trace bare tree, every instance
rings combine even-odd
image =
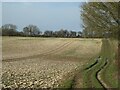
[[[2,26],[2,35],[9,36],[17,35],[17,29],[16,31],[17,27],[18,26],[11,24],[6,24]]]
[[[28,25],[28,26],[23,28],[23,31],[25,35],[30,36],[36,36],[41,34],[42,33],[37,26],[33,25]]]

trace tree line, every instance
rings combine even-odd
[[[10,24],[6,24],[1,27],[2,35],[5,36],[34,36],[51,37],[77,37],[94,38],[120,38],[120,30],[118,29],[119,27],[120,22],[119,15],[120,2],[86,2],[88,3],[83,3],[83,5],[81,7],[81,12],[80,17],[81,17],[83,22],[82,27],[83,25],[83,30],[78,32],[72,31],[70,31],[62,29],[58,31],[56,31],[46,30],[45,32],[41,32],[39,28],[37,26],[33,25],[29,25],[23,28],[23,30],[21,32],[17,31],[17,29],[16,25]]]
[[[36,25],[29,25],[25,27],[24,27],[22,31],[17,31],[17,26],[12,24],[6,24],[1,27],[2,36],[24,36],[29,37],[27,36],[36,37],[58,37],[71,38],[82,37],[82,32],[80,31],[78,32],[74,31],[70,31],[62,29],[61,29],[57,31],[47,30],[43,32],[41,31],[40,30]]]

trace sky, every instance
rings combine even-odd
[[[22,29],[30,24],[32,24],[38,26],[41,31],[50,30],[56,31],[57,30],[64,29],[76,31],[81,31],[82,29],[81,24],[82,26],[82,20],[80,16],[80,5],[82,5],[82,2],[2,2],[2,24],[10,24],[8,23],[15,24],[17,26],[19,31],[22,31]]]

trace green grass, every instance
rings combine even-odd
[[[118,75],[117,77],[118,73],[117,75],[118,70],[116,66],[112,63],[109,63],[106,67],[101,73],[101,76],[104,81],[111,87],[113,88],[117,88],[118,86]]]
[[[72,88],[73,80],[73,78],[70,79],[66,80],[65,80],[60,87],[61,88],[64,90],[68,90]]]
[[[84,71],[85,68],[87,68],[92,64],[96,62],[96,59],[94,59],[98,57],[98,55],[97,55],[93,57],[92,57],[88,63],[84,65],[83,64],[82,73],[83,78],[82,76],[83,80],[83,88],[89,88],[91,86],[89,85],[90,83],[88,80],[89,74],[91,71],[90,70]]]
[[[113,48],[115,47],[111,44],[113,42],[111,41],[104,41],[105,44],[106,42],[106,48],[107,48],[106,52],[102,52],[103,56],[108,58],[108,61],[109,59],[107,66],[103,69],[105,70],[101,71],[101,77],[103,81],[105,81],[108,86],[114,88],[118,88],[118,73],[117,75],[118,71],[118,68],[116,64],[115,66],[115,60],[116,60],[115,56],[115,52]]]
[[[107,64],[103,70],[102,70],[100,74],[101,78],[109,87],[116,88],[118,87],[118,83],[117,79],[119,78],[116,78],[118,74],[117,73],[118,70],[117,67],[114,62],[115,58],[114,56],[115,54],[113,50],[114,47],[112,46],[111,45],[109,41],[110,40],[103,39],[103,40],[100,56],[102,56],[102,58],[99,62],[99,63],[94,66],[90,69],[86,71],[83,72],[83,76],[84,82],[83,84],[84,88],[90,88],[91,86],[91,85],[96,88],[102,88],[102,87],[97,80],[95,76],[96,73],[99,69],[100,68],[104,65],[106,57],[108,60],[109,60]],[[87,67],[91,65],[91,64],[95,62],[94,58],[93,61],[89,62],[88,66],[87,64],[86,67]]]
[[[84,72],[84,79],[85,83],[84,81],[84,87],[87,88],[93,88],[91,87],[98,88],[103,88],[96,78],[96,73],[99,69],[100,68],[104,65],[104,62],[102,58],[99,62],[100,63],[98,63],[90,69],[88,69],[88,70]]]

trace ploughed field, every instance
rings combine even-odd
[[[83,68],[83,66],[88,64],[88,63],[94,56],[98,55],[101,49],[101,45],[102,43],[100,39],[90,39],[70,38],[48,38],[28,37],[3,37],[2,40],[2,86],[5,88],[26,88],[24,87],[30,88],[57,88],[66,80],[67,76],[73,74],[76,70],[80,69],[79,70]]]

